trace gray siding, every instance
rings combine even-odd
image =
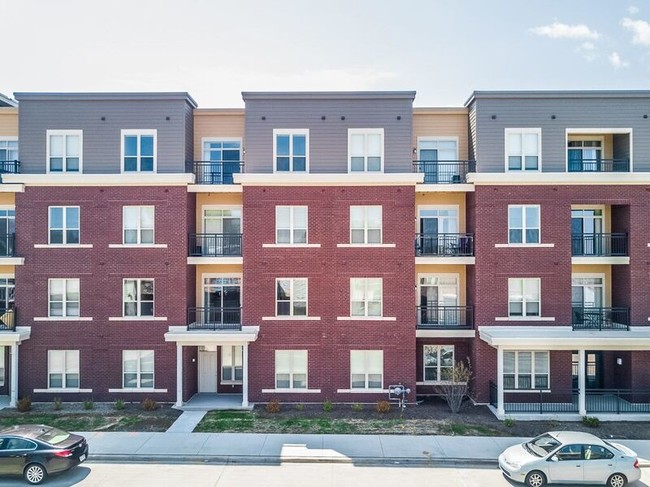
[[[309,129],[309,173],[348,173],[348,128],[384,128],[384,173],[412,172],[412,99],[404,98],[342,99],[322,99],[305,97],[300,99],[246,99],[245,126],[246,152],[245,156],[246,172],[273,173],[273,129]]]
[[[120,100],[58,99],[54,100],[32,99],[28,96],[20,101],[19,117],[21,173],[46,173],[46,130],[83,129],[83,173],[88,174],[120,173],[121,163],[121,129],[157,129],[157,173],[176,173],[185,172],[186,155],[191,153],[192,133],[187,134],[187,123],[186,110],[189,105],[184,99],[156,100],[138,99]]]
[[[547,172],[566,172],[566,128],[631,128],[633,132],[633,167],[635,172],[650,172],[650,119],[644,119],[642,115],[650,113],[650,97],[627,98],[623,97],[582,98],[578,97],[573,98],[565,97],[536,99],[532,98],[476,98],[471,108],[476,111],[476,125],[472,128],[475,147],[478,172],[505,172],[505,151],[504,128],[536,127],[542,129],[542,171]],[[619,140],[615,145],[618,150],[623,151]]]
[[[476,132],[477,108],[476,103],[470,107],[468,115],[469,117],[469,122],[468,126],[469,132],[469,141],[468,156],[470,160],[475,160],[477,152],[477,136]]]
[[[194,109],[188,103],[185,106],[185,160],[188,165],[188,171],[191,172],[192,171],[190,162],[194,160]]]

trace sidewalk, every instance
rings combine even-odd
[[[525,438],[502,437],[422,436],[394,435],[304,435],[272,434],[216,433],[82,432],[89,444],[91,461],[248,463],[257,464],[288,462],[316,462],[369,464],[404,463],[439,465],[444,464],[467,463],[475,465],[497,465],[497,457],[506,447],[523,442]],[[641,466],[650,468],[650,440],[621,440],[620,442],[637,452]]]

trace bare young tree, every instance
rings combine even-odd
[[[467,395],[469,390],[469,382],[472,376],[472,372],[470,360],[468,357],[466,361],[458,361],[450,368],[444,370],[441,378],[443,382],[435,388],[444,397],[453,414],[457,413],[461,408],[463,400]]]

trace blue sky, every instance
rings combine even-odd
[[[473,90],[512,89],[642,89],[650,88],[650,0],[457,0],[392,0],[282,0],[110,0],[0,0],[5,57],[0,73],[0,92],[10,95],[16,91],[189,91],[202,107],[242,107],[241,91],[275,90],[417,90],[416,106],[461,106]]]

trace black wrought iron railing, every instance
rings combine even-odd
[[[572,256],[628,256],[628,238],[626,233],[595,233],[593,234],[572,234]]]
[[[424,173],[424,184],[459,184],[467,182],[467,174],[476,171],[476,165],[475,161],[446,160],[444,161],[422,161],[418,160],[413,162],[413,170],[417,173]]]
[[[473,329],[473,308],[470,306],[449,306],[428,305],[417,307],[417,329]]]
[[[243,172],[244,164],[242,161],[193,161],[188,163],[188,171],[195,173],[195,184],[234,184],[234,179],[232,175]]]
[[[9,309],[0,309],[0,331],[14,331],[16,324],[16,308],[11,308]]]
[[[16,174],[20,173],[20,162],[17,160],[0,160],[0,173]]]
[[[629,330],[629,308],[623,307],[589,307],[578,305],[572,305],[572,326],[573,330]]]
[[[503,408],[506,414],[520,413],[533,414],[579,413],[578,393],[578,389],[560,389],[554,388],[551,390],[547,389],[526,389],[504,390],[504,401]],[[490,381],[489,388],[489,397],[490,403],[494,408],[498,407],[498,386],[492,381]]]
[[[241,330],[241,307],[189,307],[187,314],[187,326],[188,330]]]
[[[0,257],[13,257],[16,255],[15,250],[15,233],[5,234],[4,235],[0,234]]]
[[[199,234],[189,234],[188,243],[188,255],[192,257],[213,257],[242,256],[242,234],[219,234],[201,233]]]
[[[630,168],[629,158],[616,158],[612,159],[584,159],[568,160],[568,172],[629,172]]]
[[[641,413],[650,413],[650,389],[586,389],[585,405],[588,413],[605,413],[618,414]]]
[[[474,247],[473,234],[465,233],[460,234],[438,233],[417,233],[415,239],[415,256],[436,256],[447,257],[470,256],[474,256]]]

